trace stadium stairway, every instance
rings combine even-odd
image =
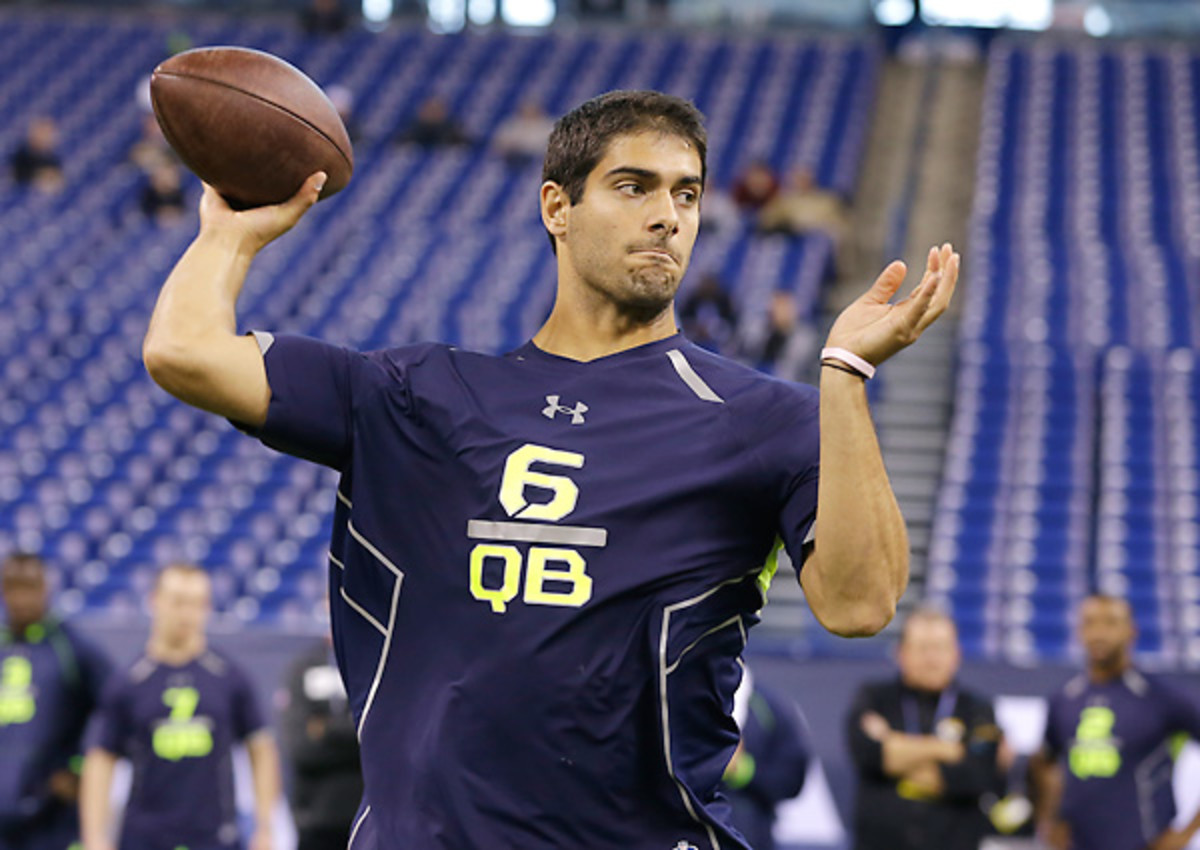
[[[889,252],[899,253],[909,266],[909,287],[916,281],[930,246],[949,240],[962,250],[966,238],[965,224],[971,205],[983,70],[978,64],[932,64],[919,67],[892,60],[883,69],[877,110],[865,154],[863,175],[855,200],[856,247],[844,253],[844,269],[826,302],[828,324],[840,309],[860,294],[893,256]],[[911,554],[911,583],[901,608],[917,604],[925,595],[925,572],[953,402],[957,309],[952,309],[918,344],[889,361],[869,387],[887,469],[909,528]]]

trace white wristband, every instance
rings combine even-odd
[[[846,349],[837,347],[826,347],[821,350],[820,359],[823,361],[827,359],[836,360],[850,367],[867,379],[873,378],[877,368],[861,357]]]

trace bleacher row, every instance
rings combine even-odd
[[[990,55],[960,349],[957,400],[928,573],[929,597],[952,608],[970,653],[1026,661],[1064,657],[1078,651],[1073,640],[1077,602],[1093,588],[1129,598],[1139,629],[1138,648],[1148,663],[1200,665],[1200,520],[1195,422],[1200,409],[1198,306],[1200,267],[1200,158],[1195,125],[1200,103],[1200,53],[1183,45],[1070,45],[1013,41],[995,44]]]
[[[0,175],[0,381],[0,552],[17,547],[43,552],[53,566],[64,610],[99,609],[119,616],[137,608],[155,567],[179,557],[213,568],[218,611],[246,622],[305,624],[321,606],[334,474],[269,452],[225,423],[173,401],[149,381],[140,365],[140,342],[157,289],[196,229],[194,214],[176,226],[158,227],[143,218],[136,204],[144,179],[127,158],[144,116],[136,93],[181,28],[194,44],[238,44],[267,50],[289,59],[323,84],[340,83],[355,93],[357,177],[341,195],[317,208],[290,236],[266,250],[252,273],[241,305],[245,327],[309,334],[366,349],[432,338],[494,352],[516,346],[534,330],[552,301],[554,270],[535,204],[541,164],[515,167],[487,152],[487,136],[524,100],[538,100],[554,115],[595,93],[618,87],[655,87],[692,98],[710,118],[710,171],[715,186],[727,186],[746,161],[765,156],[781,173],[805,163],[825,185],[848,192],[856,175],[879,60],[874,45],[854,39],[569,32],[536,37],[489,33],[441,37],[413,28],[312,39],[280,21],[184,18],[182,22],[0,10],[0,153],[14,150],[32,117],[50,114],[60,123],[67,189],[56,196],[39,196]],[[744,314],[760,311],[777,287],[794,292],[804,312],[814,311],[831,250],[827,239],[758,236],[748,227],[703,237],[689,281],[712,269],[725,279]],[[431,93],[444,96],[479,145],[438,151],[398,147],[391,140]]]

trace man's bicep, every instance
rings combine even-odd
[[[266,421],[270,391],[258,341],[252,336],[214,335],[203,344],[181,353],[148,348],[144,355],[147,369],[154,380],[165,390],[186,403],[199,408],[254,427]]]

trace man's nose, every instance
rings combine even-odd
[[[650,216],[650,229],[656,233],[664,233],[669,236],[679,232],[679,217],[674,198],[670,191],[665,191],[654,192]]]

